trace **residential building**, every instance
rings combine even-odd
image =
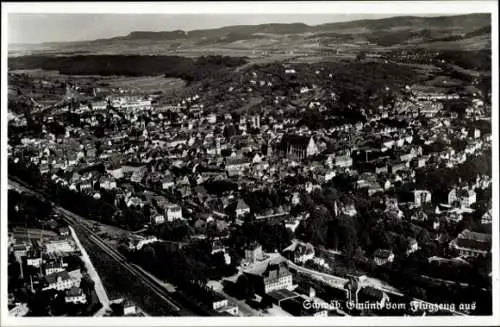
[[[67,290],[66,289],[65,298],[65,303],[81,304],[85,304],[87,301],[86,296],[81,288],[74,286]]]
[[[166,210],[167,220],[171,222],[171,221],[178,220],[183,218],[182,211],[182,207],[177,204],[176,204],[170,203],[172,204],[168,204]]]
[[[491,235],[482,233],[475,232],[465,229],[455,239],[450,242],[449,247],[457,250],[462,257],[476,256],[484,256],[488,254],[491,250]]]
[[[481,220],[481,224],[492,224],[492,212],[490,208],[486,213],[482,215]]]
[[[374,261],[376,265],[382,265],[393,262],[394,258],[394,254],[391,250],[381,249],[377,249],[374,254]]]

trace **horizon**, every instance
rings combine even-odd
[[[168,32],[178,30],[190,32],[196,30],[207,30],[242,25],[251,26],[267,24],[304,24],[310,26],[315,26],[324,24],[348,22],[363,20],[374,20],[398,17],[426,17],[457,16],[457,14],[440,13],[436,14],[310,14],[201,14],[125,14],[121,13],[111,14],[36,14],[10,13],[8,17],[8,44],[12,46],[34,45],[58,43],[84,42],[125,36],[133,32]],[[462,15],[477,14],[477,13],[462,14]],[[190,19],[186,20],[187,15]]]

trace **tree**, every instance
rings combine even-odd
[[[244,275],[240,275],[237,280],[236,284],[235,285],[235,289],[236,297],[242,299],[250,299],[254,297],[255,295],[255,289],[253,284],[249,279],[248,277]]]
[[[356,57],[356,61],[362,61],[366,58],[366,54],[363,50],[362,52],[358,53]]]

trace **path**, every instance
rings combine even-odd
[[[105,289],[100,278],[91,261],[89,256],[85,249],[80,242],[74,230],[71,226],[68,226],[70,230],[72,236],[80,250],[82,254],[81,258],[84,262],[88,273],[91,278],[94,282],[95,286],[95,290],[100,302],[104,306],[94,316],[102,315],[109,307],[109,299]]]

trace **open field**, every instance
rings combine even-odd
[[[185,82],[183,80],[176,78],[166,78],[161,75],[160,76],[142,77],[123,77],[103,78],[101,82],[108,84],[112,87],[123,88],[129,88],[136,89],[140,91],[154,92],[157,91],[165,91],[171,89],[177,89],[181,88],[185,86]]]

